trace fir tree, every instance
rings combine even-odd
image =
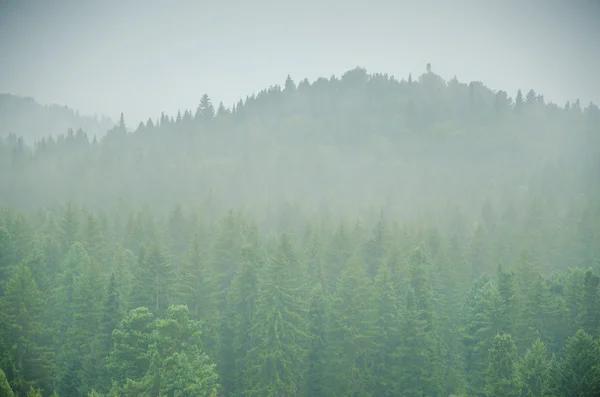
[[[516,347],[510,335],[511,334],[497,334],[490,349],[489,364],[486,381],[485,392],[488,397],[519,397],[521,389],[517,369],[517,358]]]
[[[304,312],[306,308],[299,292],[299,280],[292,277],[293,273],[291,265],[295,260],[289,237],[284,234],[281,238],[276,254],[269,263],[256,305],[255,321],[251,331],[254,346],[248,351],[246,362],[245,387],[244,394],[248,396],[275,397],[283,393],[287,396],[298,395],[303,375],[300,371],[300,364],[304,359],[303,341],[307,338]]]

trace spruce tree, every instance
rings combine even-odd
[[[324,292],[324,288],[321,283],[317,283],[312,287],[308,315],[308,331],[309,339],[307,353],[306,374],[303,389],[307,397],[315,397],[329,395],[328,389],[329,385],[329,370],[327,353],[328,343],[328,315],[326,299]]]
[[[578,330],[576,334],[569,338],[567,343],[563,350],[562,359],[550,374],[550,384],[547,391],[553,395],[564,397],[595,396],[600,394],[600,349],[597,342],[588,334],[583,330]]]
[[[257,302],[255,319],[251,332],[254,346],[247,352],[244,394],[250,397],[278,397],[283,393],[287,396],[298,395],[303,376],[300,365],[306,355],[303,346],[307,337],[306,330],[305,303],[301,299],[299,280],[293,276],[295,270],[290,267],[296,260],[289,236],[284,233],[280,240],[276,253],[267,266]]]
[[[520,382],[518,377],[517,356],[516,347],[510,334],[497,334],[494,339],[490,350],[488,371],[487,372],[485,391],[487,397],[519,397],[521,390]]]
[[[53,355],[49,345],[48,333],[49,329],[43,324],[43,316],[45,309],[45,303],[40,293],[30,270],[27,266],[21,264],[13,277],[4,283],[4,295],[0,300],[0,327],[3,337],[3,344],[7,349],[6,354],[13,364],[12,385],[15,392],[23,395],[28,389],[30,384],[45,389],[50,389],[54,367],[53,362]]]
[[[548,356],[546,345],[538,338],[520,361],[518,366],[520,383],[522,387],[521,396],[526,397],[543,397],[548,381],[552,364]]]

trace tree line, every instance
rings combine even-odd
[[[531,214],[509,220],[491,216],[485,207],[475,230],[461,230],[460,216],[439,227],[393,222],[383,214],[368,221],[329,223],[317,217],[300,229],[261,237],[257,226],[241,212],[232,212],[212,224],[177,207],[162,221],[147,212],[137,212],[121,222],[117,216],[102,218],[69,204],[62,213],[41,212],[31,219],[6,209],[0,221],[1,323],[2,369],[5,375],[4,390],[12,389],[16,395],[39,395],[80,396],[212,396],[346,395],[363,396],[565,396],[596,395],[600,382],[599,246],[577,245],[567,252],[570,258],[553,269],[531,258],[544,258],[531,239],[521,239]],[[558,240],[576,243],[580,240],[563,228]],[[600,232],[596,203],[592,234]]]
[[[14,133],[0,143],[0,395],[14,396],[362,396],[545,396],[592,396],[600,394],[600,111],[593,103],[584,108],[576,101],[558,107],[532,91],[512,97],[476,82],[444,81],[429,69],[417,79],[400,79],[355,68],[340,76],[274,86],[229,107],[213,105],[205,94],[198,109],[141,123],[135,131],[126,130],[124,118],[103,137],[90,137],[82,130],[44,138],[30,145]]]

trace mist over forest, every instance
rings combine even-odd
[[[31,144],[36,141],[53,136],[65,135],[69,129],[81,133],[85,132],[89,136],[103,136],[107,130],[113,127],[115,123],[105,116],[90,116],[82,115],[66,106],[52,105],[41,105],[32,98],[0,93],[0,137],[5,138],[12,135],[11,139],[23,139],[25,143]]]
[[[82,116],[62,107],[45,107],[2,95],[0,101],[0,195],[0,396],[290,397],[347,396],[591,397],[600,395],[600,108],[572,99],[556,105],[532,89],[515,92],[490,90],[483,82],[441,78],[429,63],[421,75],[397,77],[356,67],[340,75],[310,80],[290,77],[228,107],[199,92],[199,107],[154,117],[131,129],[125,113],[118,122]]]

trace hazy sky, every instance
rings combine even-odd
[[[134,128],[140,120],[159,116],[162,111],[174,115],[178,109],[195,109],[205,91],[216,104],[222,100],[228,105],[249,94],[274,84],[283,84],[288,73],[297,81],[305,77],[313,80],[321,76],[338,75],[358,65],[366,67],[369,72],[386,72],[399,78],[420,75],[429,61],[434,71],[447,79],[455,75],[462,81],[479,80],[494,89],[505,89],[512,97],[520,87],[526,92],[531,88],[562,105],[568,99],[580,98],[583,104],[600,101],[600,0],[564,0],[497,1],[493,0],[347,1],[308,0],[298,1],[176,1],[0,0],[0,91],[33,97],[41,103],[65,104],[84,113],[105,114],[116,120],[122,110],[128,125]]]

